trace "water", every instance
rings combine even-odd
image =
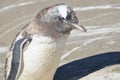
[[[2,80],[3,76],[5,56],[7,51],[9,50],[9,47],[15,36],[20,29],[29,22],[32,17],[35,13],[39,12],[42,8],[58,3],[66,3],[70,5],[75,11],[81,23],[87,28],[88,32],[86,33],[77,31],[77,30],[72,31],[67,43],[66,42],[66,47],[64,53],[66,53],[61,59],[61,64],[59,65],[75,60],[84,58],[90,56],[102,53],[116,51],[120,51],[120,6],[120,0],[95,0],[97,1],[91,0],[18,0],[4,0],[0,1],[0,46],[0,64],[1,64],[0,68],[0,72],[1,76],[0,75],[0,80]]]

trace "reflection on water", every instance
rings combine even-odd
[[[4,0],[0,1],[0,46],[0,70],[1,76],[3,73],[3,69],[5,58],[5,54],[8,50],[10,45],[18,31],[25,25],[27,24],[35,13],[40,11],[42,8],[58,3],[62,3],[64,2],[70,5],[76,12],[77,16],[78,16],[80,21],[88,30],[88,32],[86,33],[80,32],[76,30],[72,31],[67,43],[66,42],[66,47],[64,53],[66,53],[61,59],[61,64],[63,64],[73,60],[84,58],[89,56],[101,53],[115,51],[120,51],[120,37],[119,39],[120,33],[120,1],[118,0],[95,0],[97,1],[91,0],[76,0],[78,1],[70,0],[45,0],[9,0]],[[2,80],[3,77],[0,76],[0,80]]]

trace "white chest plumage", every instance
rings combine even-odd
[[[24,68],[23,66],[23,72],[22,72],[20,77],[19,80],[36,80],[34,79],[39,80],[52,80],[54,73],[55,72],[57,67],[59,63],[60,57],[61,57],[63,52],[62,52],[64,48],[65,43],[67,39],[68,35],[66,35],[62,37],[57,40],[54,40],[48,37],[46,37],[40,36],[42,37],[34,36],[34,37],[28,48],[27,47],[26,51],[23,52],[23,62],[24,66],[23,64]]]

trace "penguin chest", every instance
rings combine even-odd
[[[33,78],[33,80],[34,80],[34,77],[37,80],[37,79],[44,80],[47,78],[43,77],[45,75],[53,76],[59,63],[60,57],[62,56],[62,52],[64,48],[65,40],[61,40],[55,41],[51,39],[43,39],[41,38],[40,40],[34,39],[33,40],[30,44],[26,50],[25,52],[24,50],[23,57],[23,68],[22,77],[25,78],[26,78],[26,80]],[[29,76],[28,78],[25,76]],[[31,76],[33,77],[30,77]]]

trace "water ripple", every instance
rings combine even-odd
[[[70,50],[70,51],[64,54],[61,58],[61,60],[62,60],[67,57],[72,53],[81,47],[76,47]]]
[[[98,6],[94,6],[82,7],[76,7],[72,9],[75,11],[86,11],[90,10],[103,9],[120,9],[120,5],[119,7],[120,4],[113,4],[111,5],[106,5]]]
[[[3,12],[10,9],[18,7],[24,6],[36,3],[35,1],[27,1],[29,2],[24,2],[22,3],[9,5],[4,7],[0,9],[0,12]]]
[[[117,13],[120,13],[120,11],[114,11],[116,12],[111,12],[105,13],[101,15],[99,15],[89,18],[81,20],[81,22],[88,21],[99,18],[108,16],[109,15]]]
[[[4,53],[8,51],[8,47],[6,47],[0,46],[0,53]]]
[[[21,26],[29,21],[27,20],[23,21],[25,22],[20,23],[17,25],[4,32],[4,33],[0,35],[0,39],[1,38],[8,33],[14,30],[20,26]]]

